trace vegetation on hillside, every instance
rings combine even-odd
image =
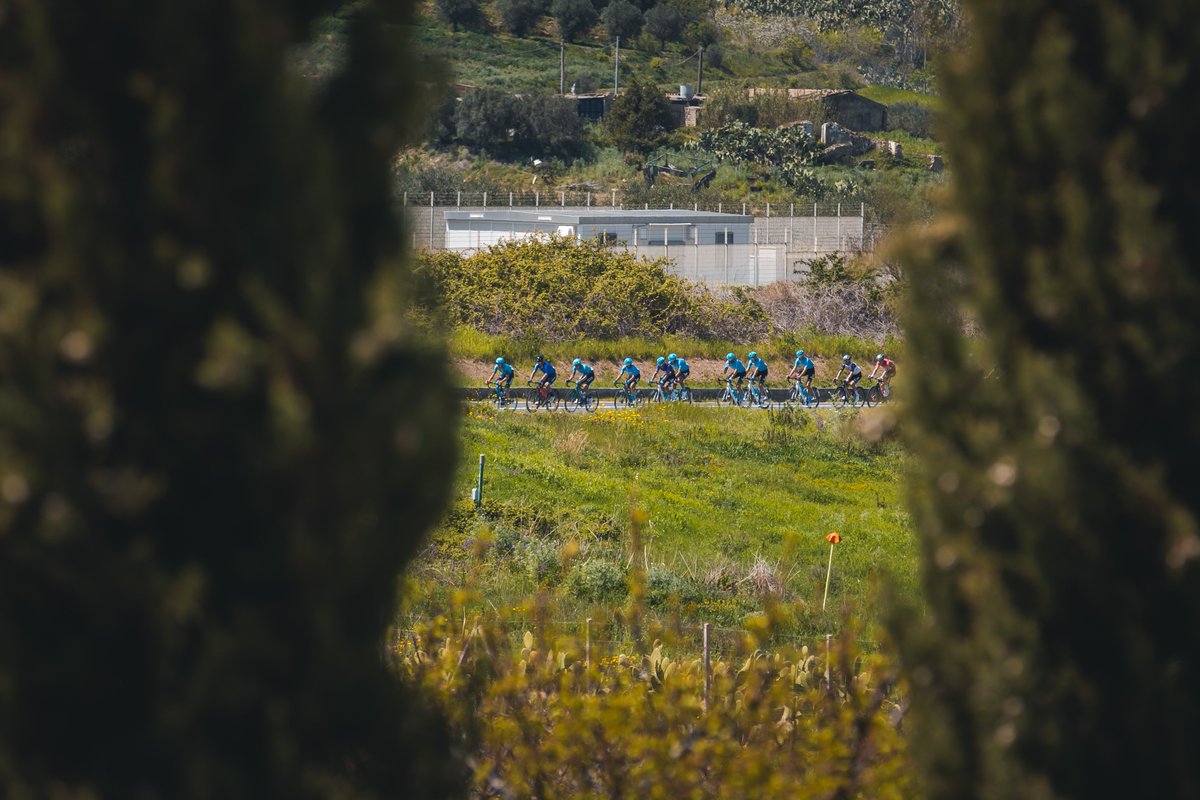
[[[813,277],[807,284],[779,285],[757,291],[741,288],[716,291],[674,275],[669,261],[640,259],[622,248],[599,241],[552,237],[503,243],[470,256],[452,251],[420,253],[416,273],[423,286],[422,311],[429,322],[537,343],[633,337],[656,339],[666,336],[744,342],[801,330],[882,338],[896,334],[897,282],[888,283],[865,264],[850,265],[840,256],[818,258],[812,263]]]

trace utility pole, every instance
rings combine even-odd
[[[620,38],[618,35],[615,39],[615,50],[614,73],[614,96],[619,91],[619,58]]]
[[[697,72],[697,76],[696,95],[702,95],[702,76],[704,53],[705,48],[703,44],[699,47],[699,56]]]
[[[560,40],[560,96],[565,94],[565,40]]]

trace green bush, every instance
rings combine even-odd
[[[446,251],[420,254],[418,274],[431,300],[426,310],[452,325],[466,325],[488,333],[541,341],[562,341],[584,337],[606,338],[675,335],[722,339],[756,338],[767,335],[771,327],[762,308],[748,291],[733,290],[723,296],[671,274],[666,260],[643,260],[594,240],[553,239],[505,243],[469,257]]]
[[[619,565],[602,559],[590,559],[573,566],[567,576],[566,587],[569,593],[577,599],[593,603],[616,602],[622,599],[629,590],[625,570]]]

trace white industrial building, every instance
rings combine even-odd
[[[793,217],[758,220],[749,215],[682,209],[565,208],[545,207],[504,207],[444,210],[444,249],[471,253],[503,242],[537,236],[558,235],[583,240],[602,238],[641,257],[671,259],[675,273],[683,277],[712,284],[764,285],[780,280],[797,280],[803,276],[805,259],[823,253],[849,250],[863,241],[863,215],[849,218],[835,217]]]

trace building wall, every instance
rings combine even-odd
[[[885,129],[886,117],[886,107],[880,104],[855,94],[833,95],[824,100],[828,118],[842,126],[855,131],[876,131]]]
[[[799,216],[800,206],[789,209],[794,213],[783,216],[757,217],[752,225],[730,226],[733,241],[728,245],[715,243],[716,233],[724,233],[724,225],[698,225],[694,239],[685,244],[663,246],[640,239],[636,248],[632,242],[632,226],[597,225],[597,232],[607,230],[613,234],[617,245],[640,257],[655,258],[665,257],[673,261],[673,271],[682,277],[714,284],[763,285],[779,280],[799,280],[806,270],[805,262],[825,254],[870,249],[880,234],[864,223],[858,204],[844,208],[845,216]],[[405,207],[405,230],[413,249],[453,249],[467,254],[507,240],[531,235],[532,230],[517,225],[490,222],[486,230],[471,230],[466,224],[449,229],[443,213],[456,207],[410,207]],[[557,232],[558,224],[547,222],[537,230],[545,234]],[[482,220],[465,220],[480,228]],[[464,207],[456,210],[477,211],[482,209]],[[588,236],[592,231],[584,230],[579,235]]]

